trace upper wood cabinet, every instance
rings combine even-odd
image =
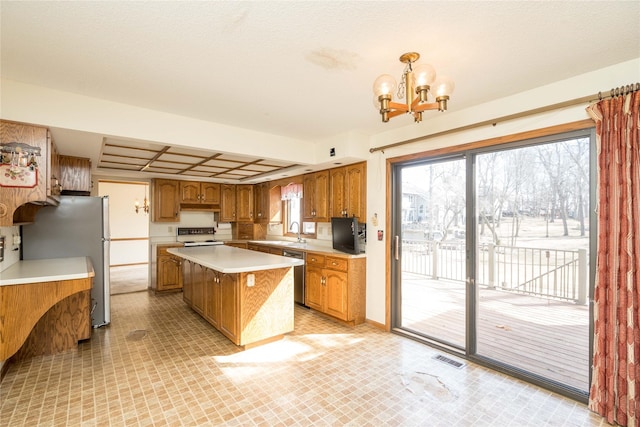
[[[241,184],[236,186],[236,203],[237,212],[236,221],[243,222],[254,222],[254,216],[253,212],[254,206],[254,186],[250,184]]]
[[[26,208],[29,206],[34,207],[32,203],[56,205],[59,200],[60,188],[58,178],[60,176],[56,148],[49,131],[46,127],[36,126],[15,122],[0,120],[0,143],[7,144],[12,142],[23,143],[33,147],[40,148],[40,156],[36,157],[37,167],[35,171],[37,179],[32,183],[25,181],[24,186],[13,186],[0,186],[0,226],[10,226],[16,223],[33,221],[37,207],[33,209]]]
[[[91,192],[91,160],[87,158],[59,155],[60,180],[61,186],[63,191],[74,191]]]
[[[269,182],[265,182],[254,185],[254,200],[255,222],[269,222],[269,207],[270,203],[269,194]]]
[[[221,205],[219,221],[222,222],[231,222],[236,221],[236,185],[232,184],[221,184]]]
[[[329,202],[328,198],[329,182],[329,170],[322,171],[303,175],[303,219],[307,221],[325,222],[329,222]]]
[[[180,181],[161,179],[154,179],[152,182],[152,192],[153,196],[152,205],[152,212],[153,222],[179,222],[180,218],[180,202],[179,195]]]
[[[281,187],[278,185],[274,185],[269,182],[254,185],[254,222],[265,223],[282,222],[282,216]]]
[[[329,184],[330,206],[330,217],[357,217],[359,222],[366,222],[366,163],[363,162],[330,170]]]
[[[180,181],[180,203],[193,204],[208,204],[219,205],[221,197],[220,196],[221,188],[219,183],[198,182],[190,181]]]

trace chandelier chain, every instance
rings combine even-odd
[[[408,62],[404,70],[401,78],[401,82],[398,86],[397,96],[400,100],[401,99],[405,98],[406,90],[406,78],[408,74],[412,71],[411,62]]]

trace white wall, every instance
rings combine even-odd
[[[387,240],[393,237],[388,234],[386,204],[389,196],[386,192],[386,165],[387,159],[444,147],[459,145],[582,120],[589,118],[585,111],[586,103],[528,117],[474,129],[371,153],[367,163],[367,229],[369,237],[367,241],[367,319],[385,324],[386,302],[386,266],[385,241],[378,241],[375,237],[377,230],[384,230]],[[451,99],[449,111],[436,117],[427,116],[421,123],[373,136],[370,141],[370,148],[377,147],[487,120],[591,95],[636,81],[640,75],[640,58],[593,72],[462,111],[455,111],[455,98]],[[377,213],[378,226],[373,225],[374,217]],[[402,116],[391,120],[403,120]]]
[[[124,138],[158,142],[176,146],[187,146],[200,149],[211,150],[213,143],[216,150],[253,156],[257,150],[275,158],[301,164],[315,164],[315,143],[247,130],[230,126],[99,99],[27,84],[2,78],[2,118],[4,119],[43,125],[43,126],[89,132]]]
[[[114,266],[130,264],[147,263],[149,258],[148,240],[116,240],[127,238],[134,238],[149,239],[149,215],[140,210],[137,214],[134,209],[134,203],[137,199],[141,206],[146,195],[149,201],[149,185],[143,182],[139,183],[133,182],[98,182],[98,190],[99,196],[109,196],[109,220],[111,237],[110,254],[110,265]]]

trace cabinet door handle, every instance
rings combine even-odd
[[[202,202],[206,201],[206,198],[204,194],[200,195],[201,197],[201,201],[204,201]]]

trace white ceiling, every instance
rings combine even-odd
[[[109,1],[31,2],[2,0],[1,5],[1,68],[2,78],[300,140],[315,141],[353,130],[373,134],[413,123],[408,116],[383,124],[373,105],[372,84],[377,75],[387,73],[400,77],[403,67],[397,58],[406,51],[416,51],[441,74],[451,76],[457,85],[449,103],[449,110],[458,110],[640,57],[640,1],[552,1],[470,1],[285,1],[113,2]],[[71,133],[61,129],[55,139],[72,138]],[[72,144],[65,147],[64,154],[75,155]],[[94,135],[99,142],[104,135]]]

